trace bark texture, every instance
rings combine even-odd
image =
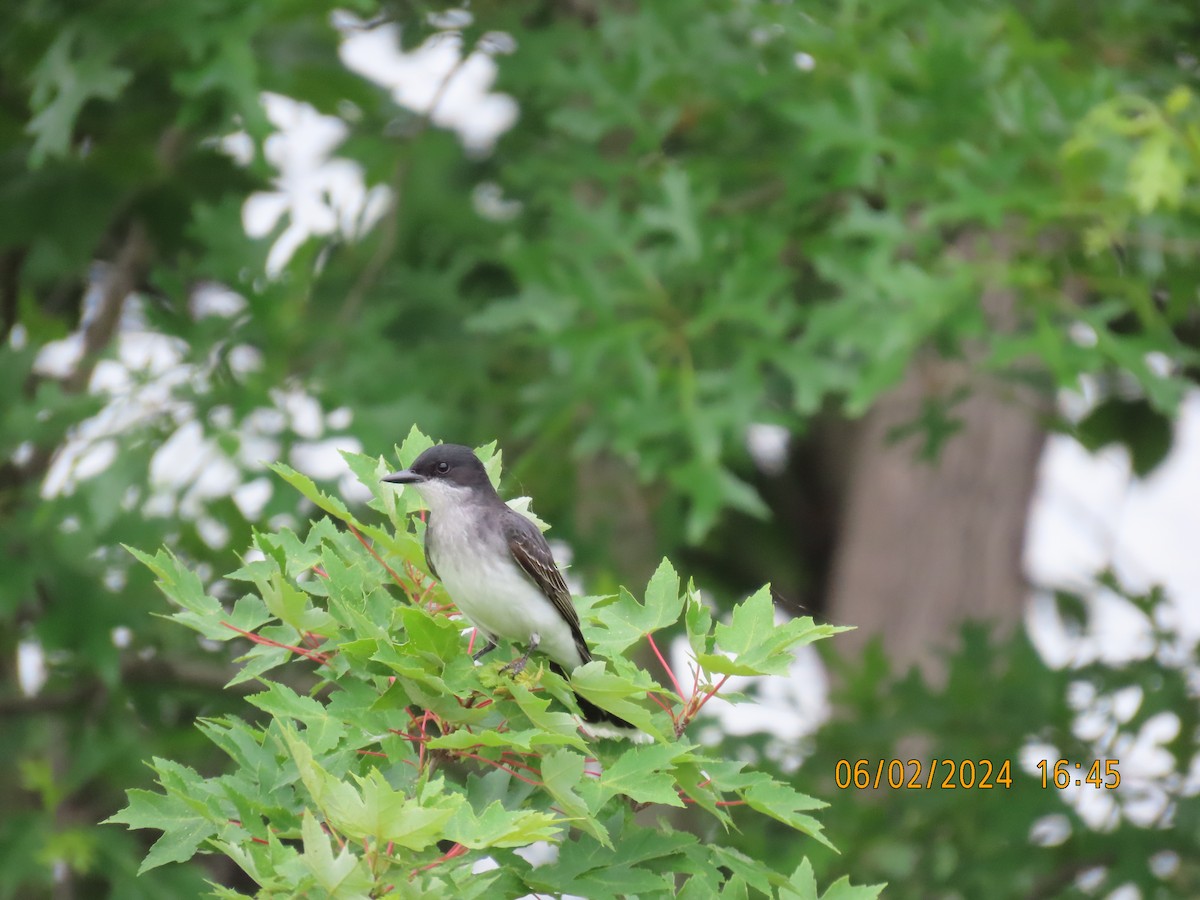
[[[936,650],[963,619],[976,618],[1011,624],[1019,619],[1028,592],[1021,559],[1029,507],[1052,399],[1015,382],[976,374],[968,361],[923,360],[914,365],[902,383],[876,405],[863,422],[854,453],[830,582],[827,611],[832,622],[857,626],[859,630],[840,638],[842,649],[860,647],[870,636],[881,635],[893,664],[902,668],[917,662],[929,674],[937,673]],[[916,418],[925,397],[966,386],[971,395],[954,409],[964,427],[948,440],[934,464],[919,460],[917,438],[889,442],[889,433]],[[995,328],[1012,327],[1014,299],[1000,292],[984,297],[984,306]]]

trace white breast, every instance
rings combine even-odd
[[[511,558],[506,544],[498,540],[494,545],[482,546],[470,537],[476,533],[472,520],[478,509],[468,504],[438,503],[432,511],[430,526],[434,531],[430,545],[433,563],[447,592],[462,614],[476,627],[487,634],[527,646],[534,634],[540,636],[539,650],[569,670],[582,663],[570,627],[553,605]]]

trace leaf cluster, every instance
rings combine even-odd
[[[396,890],[403,896],[517,896],[527,892],[574,893],[595,897],[711,896],[724,891],[784,898],[817,897],[809,866],[780,871],[728,847],[723,837],[752,813],[770,818],[789,831],[829,845],[812,812],[824,805],[785,783],[688,739],[689,716],[672,708],[683,700],[618,653],[682,617],[696,651],[696,691],[714,694],[713,673],[765,675],[784,671],[795,647],[837,631],[801,618],[778,628],[766,590],[737,606],[730,622],[713,624],[697,592],[664,561],[640,602],[627,592],[582,603],[584,628],[601,658],[562,678],[541,667],[510,680],[498,661],[475,666],[445,593],[421,571],[420,517],[406,509],[412,499],[378,480],[390,468],[383,459],[349,458],[374,496],[371,505],[398,524],[366,524],[304,476],[280,465],[276,470],[325,513],[301,536],[289,529],[254,536],[261,558],[249,560],[226,577],[246,590],[229,606],[208,593],[197,574],[171,552],[135,553],[178,609],[170,617],[211,640],[237,644],[250,640],[232,684],[252,680],[260,689],[246,699],[265,716],[206,718],[198,726],[228,758],[226,773],[210,778],[168,759],[153,760],[160,791],[131,790],[129,806],[108,821],[163,831],[141,866],[144,871],[206,851],[226,854],[258,885],[256,896],[374,897]],[[651,743],[590,739],[575,718],[572,691],[632,722]],[[667,813],[689,805],[705,812],[696,833],[674,826]],[[519,852],[541,841],[558,850],[554,863],[536,866]],[[415,431],[396,454],[405,464],[430,442]],[[841,883],[824,896],[874,897]]]
[[[1133,657],[1118,665],[1085,655],[1060,667],[1049,666],[1025,634],[1004,635],[979,622],[964,627],[943,657],[944,675],[935,680],[915,669],[894,675],[878,643],[853,665],[827,656],[837,677],[835,717],[815,733],[793,778],[832,803],[823,818],[844,852],[837,856],[819,848],[810,855],[816,871],[825,878],[852,871],[858,879],[888,881],[887,896],[910,899],[936,896],[1073,898],[1133,889],[1145,897],[1193,897],[1200,888],[1195,846],[1200,838],[1200,800],[1187,783],[1199,752],[1194,680],[1200,659],[1194,646],[1188,650],[1162,618],[1168,607],[1160,590],[1136,595],[1105,575],[1106,587],[1145,619],[1149,639]],[[880,759],[886,761],[919,759],[923,766],[919,787],[906,786],[915,767],[906,765],[904,788],[845,788],[835,782],[838,760],[867,760],[871,773]],[[944,762],[931,789],[924,784],[932,759],[993,764],[1011,763],[1012,787],[943,789]],[[1037,759],[1066,760],[1073,777],[1081,779],[1096,760],[1113,761],[1122,783],[1113,791],[1087,784],[1043,788]],[[1095,626],[1094,609],[1078,597],[1063,592],[1053,603],[1073,639],[1087,636]],[[774,852],[776,835],[756,822],[737,835],[737,846],[749,854]]]

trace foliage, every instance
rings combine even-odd
[[[196,3],[34,0],[0,5],[0,656],[7,676],[22,644],[48,659],[48,681],[35,698],[7,686],[0,696],[0,756],[16,761],[0,784],[0,896],[38,896],[57,882],[86,896],[195,896],[201,873],[176,867],[133,880],[136,840],[92,823],[114,811],[124,786],[143,782],[141,748],[206,769],[213,759],[191,720],[230,712],[224,661],[189,635],[150,617],[160,600],[119,546],[169,546],[209,583],[229,548],[246,548],[257,525],[300,520],[295,496],[266,479],[264,459],[286,459],[298,469],[315,442],[354,435],[361,447],[388,447],[409,421],[467,443],[500,433],[519,456],[518,476],[598,580],[627,565],[581,521],[590,501],[654,559],[704,537],[724,515],[763,515],[763,498],[746,483],[745,426],[762,420],[804,432],[823,409],[859,413],[925,355],[962,356],[994,377],[1068,388],[1090,373],[1122,402],[1080,427],[1089,444],[1128,443],[1143,470],[1162,457],[1166,420],[1196,371],[1197,185],[1196,12],[1190,0],[1121,0],[1084,17],[1065,0],[847,3],[478,3],[451,22],[426,3],[336,3],[366,20],[401,24],[404,50],[457,31],[465,51],[486,47],[521,115],[490,156],[464,152],[434,110],[398,106],[393,93],[349,70],[338,58],[347,37],[370,28],[331,26],[332,5],[306,0],[206,0]],[[306,175],[358,174],[362,189],[391,189],[378,227],[322,198],[301,203],[264,95],[295,98],[293,113],[341,130]],[[950,432],[960,385],[930,383],[929,449]],[[647,510],[639,532],[595,466],[613,459]],[[319,225],[271,278],[272,244],[315,208]],[[248,240],[242,218],[248,196],[284,209],[268,234]],[[982,313],[979,296],[1006,287],[1018,301],[998,324]],[[207,289],[233,292],[232,315],[204,314]],[[38,362],[47,348],[77,352],[77,365],[57,369]],[[231,497],[238,482],[258,485],[262,506]],[[251,148],[243,166],[227,152],[240,132]],[[766,537],[789,557],[788,537],[775,528]],[[517,51],[503,56],[497,31],[509,33]]]
[[[498,661],[475,667],[443,590],[419,569],[421,520],[407,512],[413,501],[378,480],[391,469],[381,457],[349,459],[392,527],[365,524],[299,474],[280,466],[280,473],[328,515],[314,522],[303,538],[289,529],[254,537],[262,558],[245,562],[227,578],[250,589],[228,605],[206,593],[200,579],[170,552],[133,553],[154,572],[163,591],[181,608],[171,617],[213,641],[252,640],[233,683],[254,679],[265,689],[246,698],[267,716],[257,725],[236,716],[202,720],[200,728],[235,763],[232,772],[211,778],[164,758],[152,763],[163,792],[132,791],[129,806],[108,821],[163,831],[141,868],[188,860],[203,846],[230,856],[258,886],[257,896],[518,896],[530,891],[596,897],[745,894],[749,888],[772,897],[817,897],[810,867],[803,865],[787,876],[725,846],[715,835],[734,826],[732,807],[743,806],[828,845],[811,811],[824,805],[738,761],[714,756],[685,736],[690,719],[721,684],[710,674],[733,670],[758,675],[784,670],[793,648],[838,631],[802,618],[777,629],[767,589],[736,606],[731,622],[713,626],[698,592],[663,561],[640,603],[625,591],[614,597],[588,597],[580,604],[591,644],[601,658],[572,673],[570,686],[548,670],[505,679]],[[695,648],[700,703],[672,709],[675,697],[618,652],[682,615]],[[637,725],[653,744],[584,740],[571,714],[571,689]],[[708,813],[699,836],[637,813],[687,805]],[[517,850],[548,841],[560,848],[555,863],[534,867]],[[288,684],[299,661],[315,663],[311,688],[299,693]],[[414,432],[396,455],[408,465],[429,440]],[[849,890],[843,880],[825,896],[874,898],[878,890]],[[486,858],[496,865],[480,872],[475,865]],[[217,896],[243,896],[224,888]]]
[[[1194,677],[1200,658],[1196,646],[1185,650],[1165,617],[1169,609],[1160,592],[1131,596],[1109,575],[1105,584],[1138,611],[1147,639],[1128,649],[1133,658],[1117,665],[1084,650],[1070,664],[1050,668],[1023,632],[1004,638],[979,623],[963,628],[957,647],[945,654],[944,678],[932,679],[915,669],[896,678],[876,645],[859,663],[841,664],[831,658],[839,680],[836,717],[817,732],[794,779],[832,802],[823,819],[844,853],[814,852],[812,862],[819,875],[853,872],[857,879],[888,881],[888,897],[1057,898],[1107,895],[1126,884],[1146,898],[1196,897],[1200,884],[1195,848],[1200,840],[1200,796],[1189,782],[1198,754]],[[991,762],[996,772],[1004,760],[1010,761],[1011,787],[944,788],[945,762],[927,788],[930,760]],[[1061,617],[1076,638],[1094,634],[1094,613],[1080,598],[1065,594],[1057,598]],[[1086,781],[1094,761],[1113,760],[1121,782],[1115,791]],[[837,763],[867,760],[866,789],[838,784]],[[778,848],[770,827],[754,822],[742,834],[743,847]],[[889,788],[887,766],[898,757],[905,765],[902,789]],[[1056,760],[1067,759],[1066,789],[1049,786]],[[917,769],[909,760],[920,759],[923,771],[914,788],[908,785]],[[878,760],[885,761],[880,788],[872,783]],[[1047,788],[1036,763],[1049,758]]]
[[[1000,379],[1037,378],[1047,385],[1075,387],[1081,374],[1126,373],[1159,414],[1173,410],[1186,382],[1179,369],[1153,372],[1143,357],[1154,349],[1178,365],[1195,366],[1197,183],[1200,174],[1195,94],[1181,85],[1168,95],[1161,85],[1190,78],[1170,62],[1149,72],[1150,46],[1173,43],[1170,29],[1196,19],[1179,4],[1159,4],[1149,21],[1138,3],[1107,9],[1098,21],[1064,17],[1062,3],[882,4],[744,4],[723,16],[682,4],[641,4],[627,16],[603,16],[585,36],[538,35],[530,65],[503,71],[539,127],[517,131],[500,148],[506,187],[528,204],[533,226],[504,258],[520,291],[474,316],[474,326],[531,348],[530,363],[561,376],[531,388],[520,426],[544,441],[574,429],[577,448],[611,447],[628,455],[644,478],[666,471],[680,495],[691,499],[688,532],[695,539],[723,506],[753,510],[716,467],[752,421],[802,422],[831,401],[853,414],[865,409],[922,355],[966,356]],[[930,400],[950,408],[961,384],[931,385]],[[584,180],[577,160],[585,145],[593,148]],[[1104,62],[1117,53],[1136,62],[1124,68]],[[992,302],[1007,291],[1015,298],[1010,309]],[[683,461],[677,435],[689,440]]]

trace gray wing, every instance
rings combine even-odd
[[[430,514],[426,523],[426,528],[424,538],[424,553],[428,569],[430,573],[436,581],[441,581],[440,577],[435,568],[433,561],[430,536],[431,532],[430,527],[432,523],[432,514]]]
[[[584,663],[589,662],[592,657],[581,630],[580,620],[569,590],[553,558],[552,552],[542,534],[532,522],[515,511],[509,510],[505,518],[505,534],[512,558],[554,606],[570,627],[578,651]]]

